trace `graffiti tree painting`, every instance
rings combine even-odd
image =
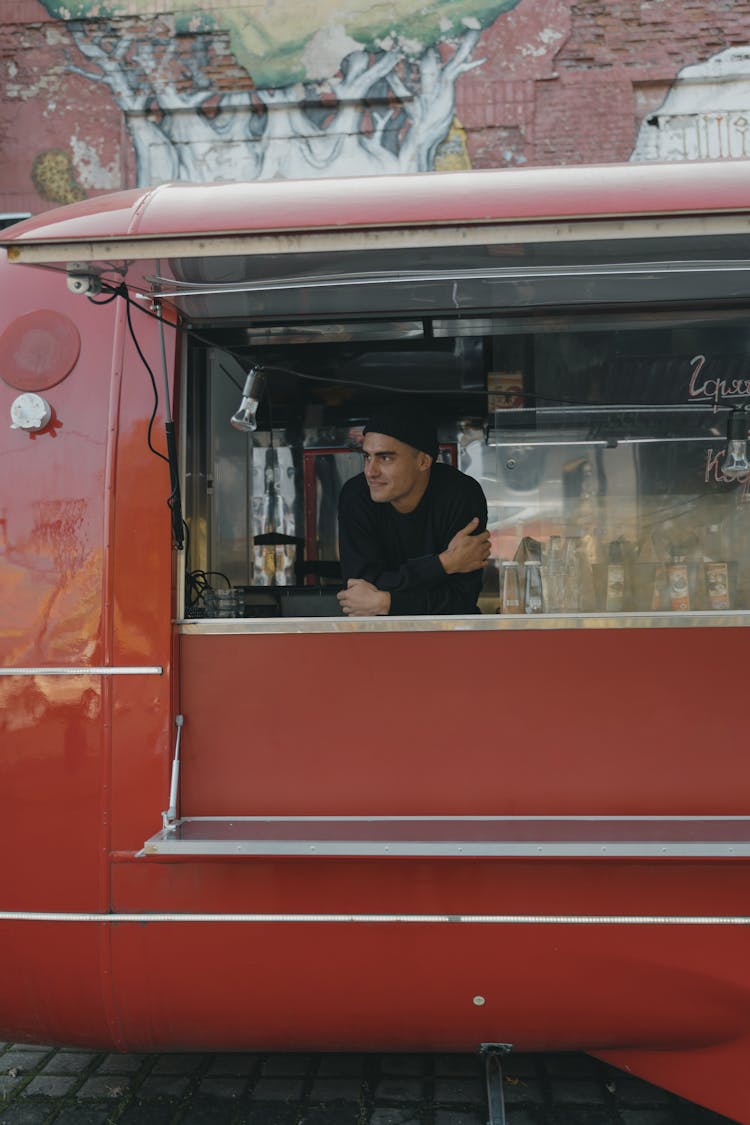
[[[285,178],[431,170],[437,150],[450,131],[455,115],[455,84],[460,75],[482,64],[474,55],[481,31],[521,0],[429,0],[398,0],[392,5],[351,0],[320,0],[315,4],[300,4],[295,0],[274,0],[273,4],[240,7],[219,2],[207,11],[192,0],[174,0],[172,15],[147,18],[150,0],[41,0],[49,14],[65,23],[79,54],[69,60],[68,69],[110,89],[124,115],[135,151],[139,185],[178,179],[197,181]],[[234,68],[224,66],[228,55],[234,59]]]

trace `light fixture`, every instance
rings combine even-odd
[[[235,429],[245,432],[254,432],[257,428],[256,415],[265,385],[265,376],[260,365],[254,365],[249,371],[244,385],[240,407],[231,418],[231,424]]]
[[[52,409],[47,400],[35,393],[27,392],[16,397],[11,406],[11,428],[25,430],[29,432],[37,432],[45,428],[52,419]]]
[[[728,417],[727,434],[727,444],[724,460],[721,466],[721,471],[724,477],[735,480],[750,472],[750,463],[747,458],[748,416],[744,407],[732,409]]]

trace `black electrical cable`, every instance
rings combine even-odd
[[[101,300],[89,297],[90,302],[97,305],[105,305],[122,296],[126,304],[126,320],[130,336],[137,353],[148,373],[154,396],[154,403],[147,428],[147,444],[152,453],[168,464],[170,471],[170,493],[167,500],[172,519],[173,542],[176,549],[181,550],[183,546],[183,529],[185,521],[182,516],[176,449],[173,423],[166,423],[166,434],[168,455],[164,455],[154,446],[152,437],[153,427],[159,405],[158,389],[153,371],[139,343],[132,321],[131,306],[159,321],[161,328],[164,322],[161,315],[155,314],[135,303],[129,293],[125,283],[121,282],[117,287],[106,286],[107,297]],[[179,326],[173,326],[179,330]]]

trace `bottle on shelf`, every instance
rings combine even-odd
[[[501,613],[506,614],[523,614],[523,604],[521,592],[521,585],[518,562],[513,561],[503,561],[501,576]]]
[[[687,561],[687,556],[682,547],[678,545],[675,549],[667,569],[667,573],[671,610],[683,612],[691,610],[690,600],[689,577]]]
[[[638,582],[637,608],[652,611],[665,611],[670,608],[669,589],[666,565],[671,553],[671,543],[669,537],[671,533],[671,520],[646,530],[638,545]]]
[[[544,612],[544,606],[541,569],[541,563],[537,560],[529,560],[524,563],[524,613],[529,614],[540,614]]]
[[[706,603],[709,610],[724,610],[730,608],[729,570],[722,526],[718,524],[710,524],[706,530],[703,555]]]
[[[593,612],[596,607],[593,570],[582,536],[566,536],[564,541],[563,552],[564,585],[563,600],[563,607],[566,612]]]
[[[731,543],[731,557],[736,560],[736,593],[735,600],[736,608],[743,609],[750,608],[750,496],[744,484],[738,491],[728,520]]]
[[[606,610],[610,612],[623,612],[625,600],[625,565],[622,541],[618,539],[611,542],[608,549],[608,559],[606,575],[606,589],[605,602]]]
[[[544,578],[544,601],[547,612],[554,613],[562,612],[564,599],[564,580],[563,547],[561,535],[551,535],[549,543]]]

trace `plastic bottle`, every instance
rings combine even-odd
[[[523,604],[521,594],[521,586],[518,562],[513,561],[502,561],[501,592],[501,613],[506,614],[523,614]]]
[[[670,608],[674,611],[686,612],[690,610],[690,600],[689,579],[687,561],[687,556],[681,548],[677,548],[667,569],[667,575],[669,584]]]
[[[731,555],[736,561],[736,608],[743,609],[750,607],[750,496],[743,487],[739,492],[730,517],[731,539]]]
[[[707,609],[712,610],[724,610],[730,608],[729,572],[722,526],[718,524],[708,525],[703,546],[703,568]]]
[[[538,560],[529,560],[524,563],[525,578],[524,583],[524,613],[529,614],[540,614],[544,612],[543,592],[542,588],[541,565]]]
[[[593,573],[580,536],[566,536],[563,546],[563,608],[565,612],[592,612],[594,607]]]
[[[625,570],[622,544],[621,540],[614,540],[609,546],[606,579],[606,610],[613,612],[622,612],[624,608],[625,592]]]
[[[550,539],[546,567],[544,597],[547,612],[555,613],[563,611],[564,593],[564,575],[562,538],[558,535],[552,535]]]

